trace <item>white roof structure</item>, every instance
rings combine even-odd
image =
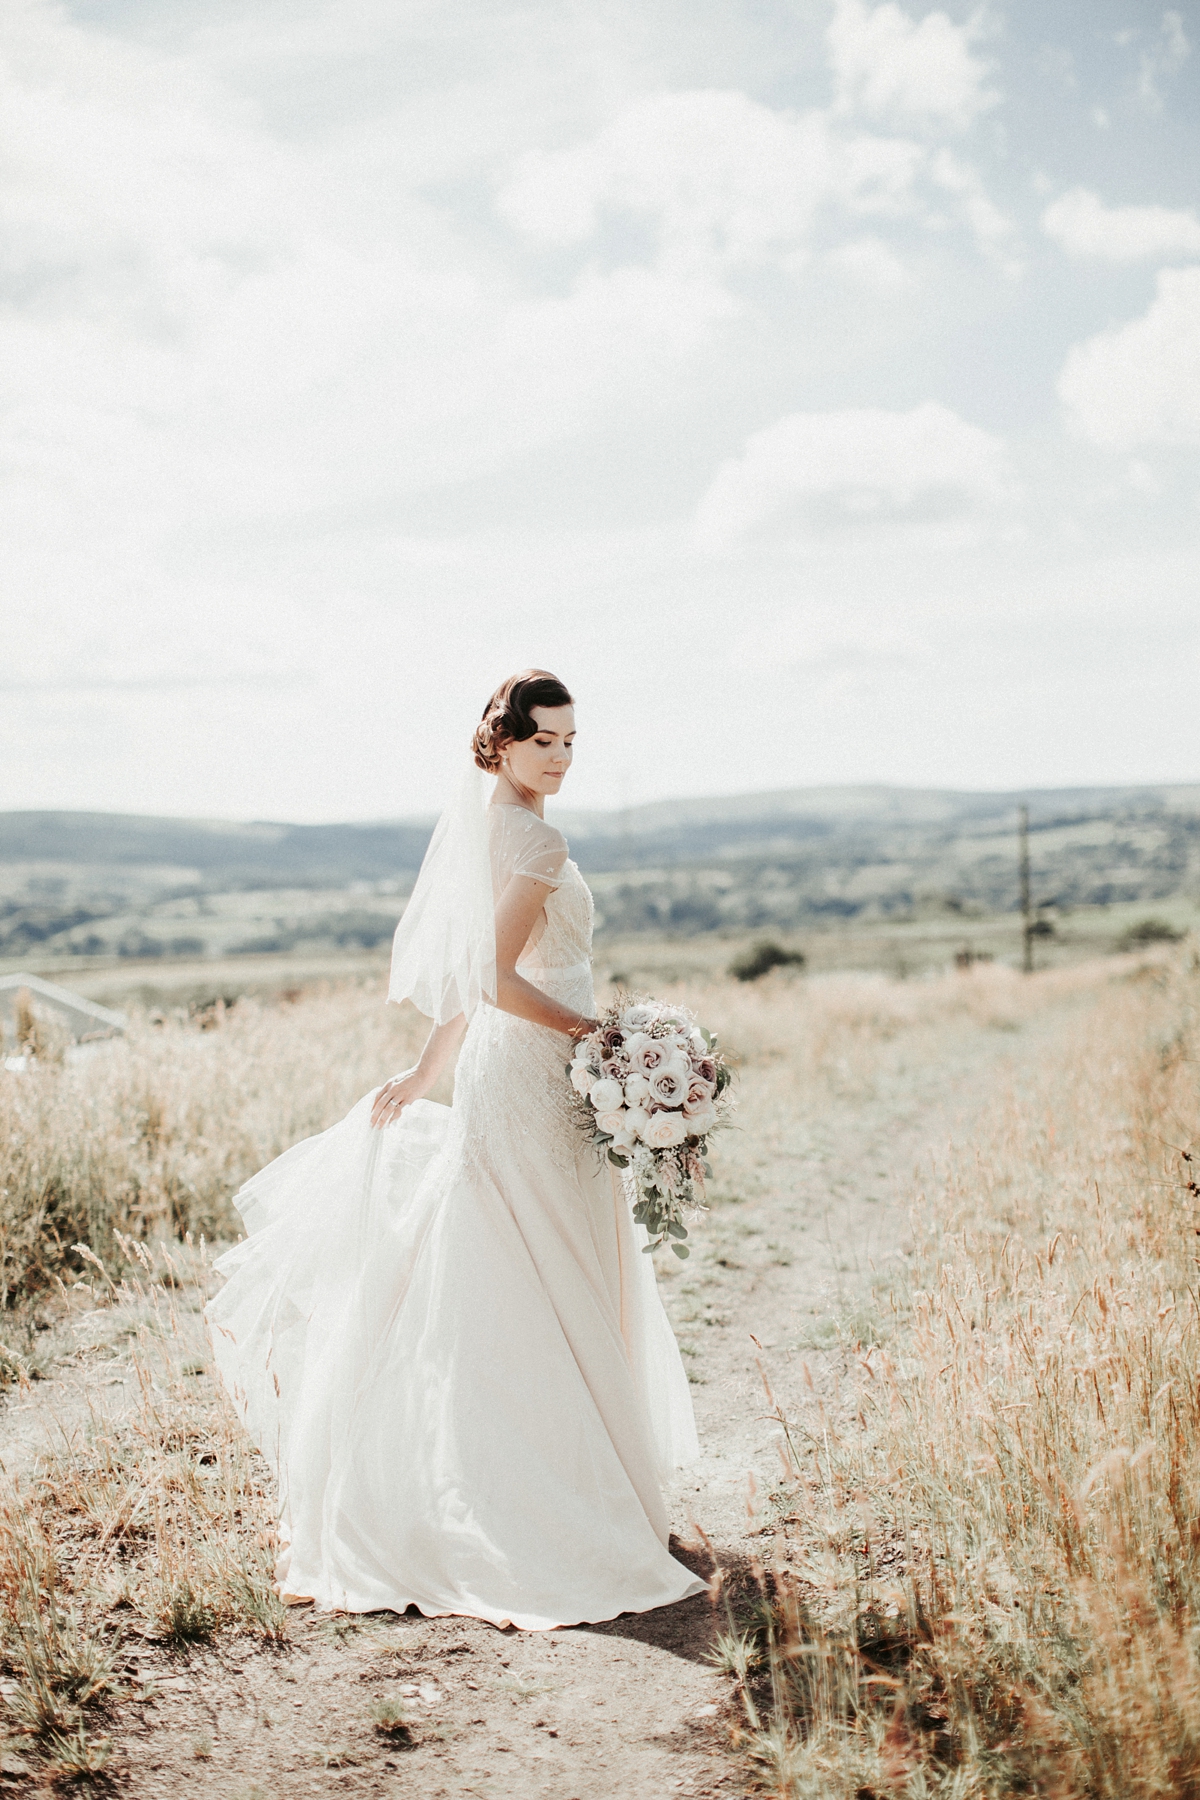
[[[0,1035],[8,1035],[15,1013],[18,994],[24,990],[34,999],[57,1012],[77,1040],[124,1032],[128,1022],[125,1013],[104,1007],[80,995],[30,974],[0,975]]]

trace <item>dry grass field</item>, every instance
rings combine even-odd
[[[207,1246],[237,1229],[228,1200],[243,1177],[412,1058],[421,1022],[380,1004],[375,981],[317,985],[198,1014],[137,1015],[127,1038],[74,1061],[47,1035],[33,1067],[0,1075],[0,1251],[4,1281],[0,1645],[5,1732],[0,1794],[80,1783],[145,1797],[168,1791],[243,1800],[324,1792],[579,1797],[765,1793],[805,1798],[1200,1795],[1200,1377],[1196,1269],[1200,1209],[1188,1157],[1197,1122],[1199,979],[1187,945],[1155,956],[1109,958],[1024,978],[998,965],[922,979],[780,973],[746,986],[707,972],[678,987],[738,1057],[742,1098],[690,1265],[664,1270],[664,1290],[693,1375],[706,1461],[673,1498],[678,1530],[718,1581],[680,1622],[630,1622],[533,1641],[454,1621],[319,1621],[285,1614],[270,1589],[273,1518],[264,1472],[208,1377],[198,1312],[211,1279]],[[298,1738],[304,1695],[320,1706],[320,1730]]]
[[[762,1575],[763,1608],[751,1627],[724,1640],[727,1664],[739,1676],[756,1753],[773,1789],[790,1796],[1039,1794],[1119,1800],[1200,1794],[1200,1197],[1194,1158],[1200,1109],[1200,979],[1190,963],[1043,978],[1075,1014],[1045,1053],[1015,1071],[944,1166],[917,1219],[918,1239],[908,1277],[890,1312],[855,1332],[852,1401],[839,1415],[788,1427],[772,1554]]]

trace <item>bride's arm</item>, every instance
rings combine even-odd
[[[428,1038],[415,1068],[385,1083],[377,1093],[371,1116],[372,1126],[385,1126],[400,1118],[404,1106],[427,1095],[453,1056],[462,1037],[465,1025],[465,1018],[460,1014],[455,1019],[434,1027]]]
[[[584,1035],[595,1027],[596,1021],[546,994],[517,973],[516,964],[526,945],[552,887],[527,875],[513,875],[496,908],[496,999],[499,1009],[574,1038]]]
[[[530,876],[513,876],[496,909],[496,975],[498,1008],[575,1039],[593,1029],[597,1021],[550,997],[516,973],[516,964],[552,888]],[[404,1107],[428,1094],[456,1051],[466,1024],[461,1015],[431,1031],[416,1068],[386,1083],[377,1093],[371,1114],[371,1125],[386,1126],[400,1117]]]

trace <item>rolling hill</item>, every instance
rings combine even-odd
[[[1001,912],[1017,906],[1016,811],[1029,806],[1035,898],[1045,909],[1153,900],[1200,892],[1200,785],[987,792],[859,786],[666,801],[608,813],[551,808],[596,892],[600,929],[694,932],[800,926],[826,919],[899,917],[918,909]],[[424,852],[432,820],[415,818],[364,824],[243,823],[71,812],[0,813],[0,956],[135,956],[260,953],[306,945],[371,948],[389,938]]]

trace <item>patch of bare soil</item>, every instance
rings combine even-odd
[[[703,1596],[651,1614],[547,1634],[499,1631],[477,1621],[384,1615],[355,1619],[291,1610],[278,1645],[227,1632],[210,1644],[172,1650],[131,1620],[116,1633],[124,1685],[107,1718],[109,1790],[137,1800],[283,1800],[324,1794],[575,1800],[667,1800],[672,1795],[741,1796],[754,1791],[753,1775],[738,1754],[731,1684],[705,1659],[724,1616]],[[754,1556],[780,1473],[780,1429],[764,1381],[799,1429],[817,1428],[843,1377],[857,1310],[885,1305],[887,1280],[902,1267],[909,1208],[950,1133],[968,1128],[1015,1045],[985,1022],[966,1023],[893,1057],[864,1081],[793,1098],[767,1131],[770,1092],[747,1079],[742,1138],[722,1173],[723,1199],[697,1233],[692,1261],[663,1269],[664,1290],[692,1377],[704,1454],[671,1495],[680,1558],[707,1574],[715,1557],[734,1577]],[[98,1407],[118,1411],[132,1381],[126,1348],[99,1340],[7,1403],[0,1446],[6,1466],[37,1464],[38,1441],[85,1432]],[[49,1777],[4,1773],[0,1764],[0,1791],[35,1792]],[[198,1296],[184,1328],[198,1335]]]
[[[379,1616],[353,1621],[296,1611],[283,1647],[252,1647],[242,1642],[177,1658],[148,1650],[137,1658],[145,1699],[130,1711],[116,1774],[123,1792],[148,1799],[168,1793],[223,1797],[386,1794],[598,1797],[616,1794],[727,1793],[730,1774],[720,1720],[723,1684],[701,1661],[709,1632],[707,1602],[687,1602],[653,1624],[625,1618],[605,1627],[545,1634],[504,1633],[474,1621]]]

